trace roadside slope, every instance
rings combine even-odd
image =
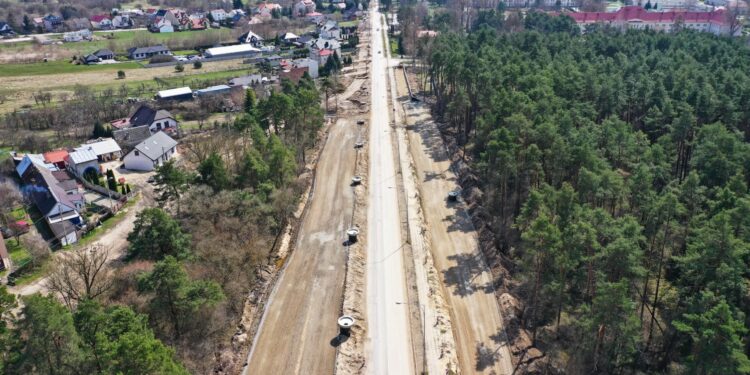
[[[447,203],[447,192],[460,188],[451,169],[451,164],[436,125],[432,120],[428,107],[422,104],[405,104],[409,131],[409,150],[415,165],[427,233],[436,268],[440,273],[451,314],[452,324],[456,341],[460,368],[463,373],[513,374],[513,367],[499,307],[495,298],[491,274],[485,263],[478,245],[475,231],[468,215],[460,203]],[[400,96],[407,96],[403,72],[397,71],[396,76]]]

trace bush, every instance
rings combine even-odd
[[[170,62],[175,61],[173,57],[169,55],[156,55],[152,57],[151,57],[149,61],[150,64],[159,63]]]
[[[202,62],[200,61],[195,61],[193,64],[193,68],[196,69],[201,69],[202,67]]]
[[[120,79],[124,79],[126,75],[124,71],[123,70],[119,70],[117,73],[117,78]]]
[[[182,63],[177,63],[179,64],[175,65],[175,71],[178,72],[182,72],[184,71],[184,67]]]

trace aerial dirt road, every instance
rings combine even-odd
[[[388,98],[386,69],[387,63],[384,47],[384,29],[377,2],[372,2],[370,12],[372,53],[371,72],[371,109],[369,147],[370,160],[367,253],[367,309],[368,313],[367,370],[370,374],[408,375],[414,372],[412,356],[404,267],[402,253],[403,243],[397,193],[397,179],[392,138],[393,134]]]
[[[421,193],[425,224],[428,229],[427,237],[430,242],[436,268],[441,274],[451,315],[453,328],[457,346],[459,364],[463,373],[513,374],[513,367],[503,327],[502,316],[495,298],[491,275],[485,263],[477,242],[476,233],[468,216],[461,203],[447,203],[448,192],[460,188],[451,169],[451,162],[436,125],[432,120],[429,109],[426,105],[407,103],[405,107],[409,129],[409,149],[416,170],[419,189]],[[408,99],[408,92],[402,71],[396,71],[397,84],[400,96]]]
[[[313,194],[308,210],[300,226],[298,239],[292,254],[270,297],[249,355],[248,364],[243,370],[243,374],[257,375],[274,374],[332,374],[334,370],[336,349],[331,342],[338,333],[336,322],[341,308],[345,275],[346,253],[343,245],[346,230],[350,224],[354,198],[350,183],[355,163],[354,143],[357,136],[356,125],[352,120],[340,119],[330,127],[326,144],[320,155]]]

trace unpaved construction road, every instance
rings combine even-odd
[[[367,283],[368,337],[367,348],[367,369],[369,374],[412,374],[414,369],[408,313],[405,271],[402,253],[403,246],[398,198],[396,165],[392,139],[393,132],[388,101],[390,96],[387,90],[387,62],[384,41],[384,27],[377,3],[373,1],[370,16],[372,34],[371,91],[371,113],[369,154],[370,160],[369,181]]]
[[[485,263],[477,242],[476,232],[466,211],[460,203],[448,203],[447,196],[450,191],[460,188],[451,169],[451,162],[436,125],[432,120],[429,109],[425,104],[405,103],[406,110],[410,152],[416,171],[424,215],[424,224],[428,229],[426,235],[430,242],[436,268],[441,274],[452,322],[458,353],[459,364],[463,373],[512,374],[513,368],[500,310],[495,298],[491,274]],[[409,98],[402,70],[397,71],[396,76],[400,97]]]
[[[270,297],[249,355],[248,363],[242,374],[332,374],[334,370],[338,330],[336,321],[341,311],[347,258],[344,244],[346,231],[351,224],[354,196],[350,183],[354,169],[356,152],[354,145],[360,135],[355,119],[341,118],[330,126],[325,145],[319,158],[312,196],[301,224],[295,248]],[[344,93],[343,99],[354,93],[362,84],[362,80],[355,80],[352,84],[355,88]]]

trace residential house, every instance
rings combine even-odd
[[[129,117],[111,122],[112,126],[118,129],[133,128],[147,125],[152,134],[162,130],[170,132],[177,130],[178,124],[177,122],[170,112],[166,110],[157,110],[146,104],[141,104]]]
[[[93,151],[99,162],[105,162],[118,159],[121,155],[121,148],[113,138],[100,138],[95,140],[90,141],[78,148],[76,148],[76,151],[89,149]]]
[[[79,177],[83,177],[84,175],[96,173],[97,175],[100,174],[100,167],[98,162],[98,158],[94,151],[90,148],[79,148],[69,154],[66,158],[66,164],[69,171]]]
[[[105,14],[100,15],[94,15],[89,18],[91,25],[94,29],[104,30],[108,30],[113,28],[112,20],[110,16]]]
[[[310,77],[314,79],[319,77],[319,62],[313,59],[309,58],[304,58],[300,59],[296,59],[291,62],[292,66],[297,68],[304,67],[308,68],[308,73]]]
[[[216,9],[210,11],[209,14],[212,22],[216,22],[220,23],[224,21],[228,16],[227,12],[222,9]]]
[[[172,55],[171,51],[164,45],[157,45],[155,46],[133,48],[128,49],[128,56],[134,60],[138,60],[147,59],[157,55]]]
[[[15,34],[14,30],[13,30],[7,22],[1,21],[0,22],[0,36],[11,36]]]
[[[580,27],[584,32],[587,26],[597,24],[609,26],[620,30],[633,29],[649,29],[659,31],[670,32],[675,29],[675,25],[680,24],[684,28],[704,32],[708,32],[718,35],[729,35],[731,31],[735,37],[741,35],[741,28],[730,30],[731,26],[727,18],[726,10],[720,9],[707,12],[686,12],[682,11],[650,12],[639,6],[625,6],[614,12],[589,12],[567,13]]]
[[[118,14],[112,18],[112,25],[114,28],[121,29],[125,29],[130,28],[133,26],[133,22],[131,19],[130,15],[126,14]]]
[[[130,170],[145,171],[150,171],[160,166],[165,162],[172,158],[176,153],[176,148],[177,142],[173,139],[163,132],[158,132],[135,146],[123,159],[123,167]]]
[[[54,164],[58,169],[62,170],[66,168],[65,160],[68,155],[68,151],[64,149],[60,149],[58,150],[50,151],[43,154],[44,161],[45,163]]]
[[[105,60],[115,60],[115,54],[111,51],[107,49],[100,49],[88,55],[84,56],[82,60],[84,64],[93,64],[101,62]]]
[[[280,15],[282,9],[281,5],[274,3],[261,3],[256,7],[254,11],[255,17],[259,18],[262,21],[268,21],[273,19],[275,13]]]
[[[49,14],[41,19],[44,29],[48,32],[53,32],[58,30],[62,28],[64,19],[61,17]]]
[[[318,62],[320,66],[324,66],[329,57],[335,54],[341,57],[341,43],[334,39],[328,39],[318,38],[310,41],[308,44],[310,51],[310,57]]]
[[[48,224],[56,238],[63,246],[77,242],[77,230],[84,223],[80,213],[85,207],[85,200],[82,194],[76,192],[68,193],[59,186],[59,182],[45,166],[33,162],[29,167],[30,172],[26,179],[22,190],[28,199],[33,202]]]
[[[316,11],[316,3],[312,0],[301,0],[295,4],[293,8],[293,12],[294,16],[299,17],[303,17],[307,15]]]
[[[51,171],[56,171],[60,169],[54,164],[45,162],[43,155],[39,154],[26,154],[21,156],[13,152],[13,158],[16,165],[16,171],[19,176],[23,182],[27,182],[27,178],[33,170],[31,167],[33,165],[37,165],[42,166],[46,168]]]
[[[234,25],[240,24],[245,17],[246,13],[240,9],[236,9],[227,13],[227,17],[224,22],[224,24],[230,27],[234,27]]]
[[[51,171],[52,174],[58,182],[58,186],[66,192],[66,194],[74,194],[80,192],[78,182],[65,170],[60,170],[58,171]]]
[[[300,37],[295,34],[290,32],[286,32],[281,38],[282,41],[286,44],[293,44],[298,42]]]
[[[159,33],[170,33],[175,31],[174,27],[171,21],[163,17],[157,17],[152,24],[149,25],[149,31]]]
[[[209,24],[207,18],[201,15],[191,15],[190,18],[190,30],[203,30],[207,29]]]
[[[86,40],[91,41],[94,34],[90,30],[86,29],[82,29],[77,31],[69,32],[63,34],[63,40],[66,42],[78,42]]]
[[[338,40],[341,39],[341,28],[339,27],[337,22],[332,20],[328,20],[318,28],[318,32],[321,39],[334,39]]]
[[[255,47],[259,47],[263,46],[263,43],[264,39],[260,36],[251,31],[248,31],[240,36],[239,38],[239,42],[245,44],[250,44]]]
[[[325,15],[319,12],[312,12],[310,13],[309,13],[305,16],[309,23],[310,22],[315,24],[319,24],[322,22],[326,20]]]
[[[151,136],[150,126],[146,125],[134,127],[119,129],[112,132],[113,137],[120,147],[125,151],[129,151],[136,145]]]

